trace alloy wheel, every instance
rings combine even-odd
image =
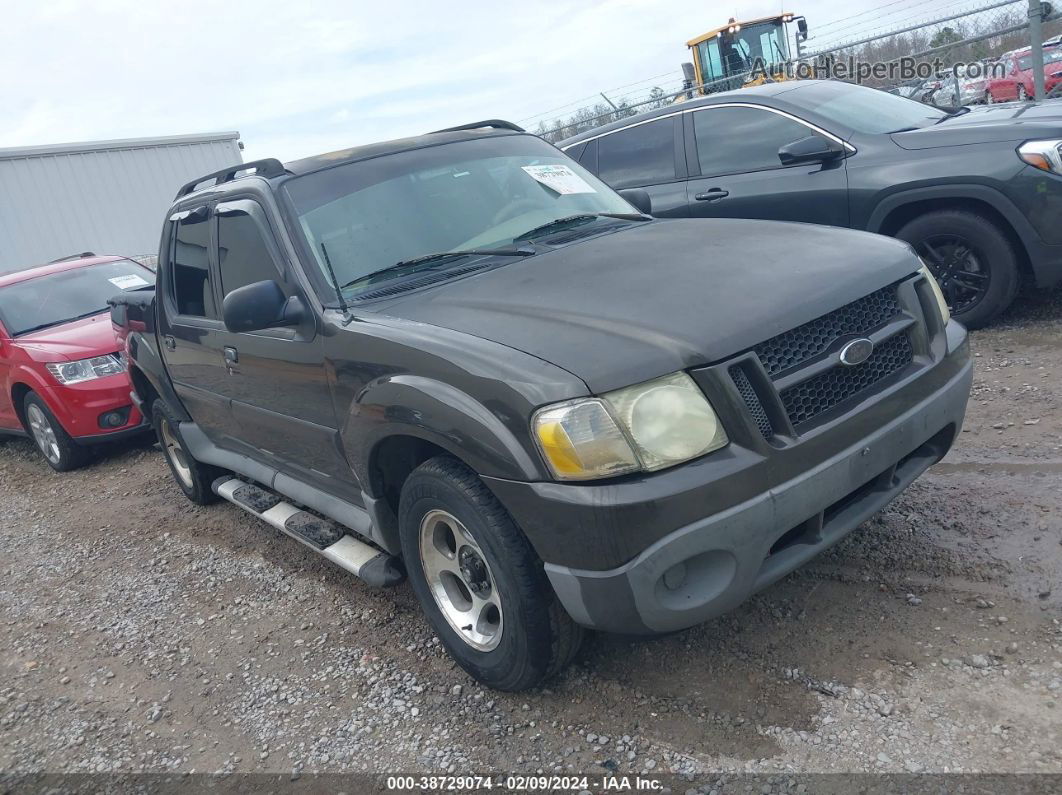
[[[502,604],[490,566],[480,546],[460,521],[446,510],[431,510],[421,521],[419,532],[419,551],[425,578],[436,604],[445,619],[466,644],[480,651],[488,651],[496,647],[501,639],[503,628]]]
[[[187,456],[168,421],[164,417],[159,424],[161,440],[165,453],[172,464],[175,472],[182,483],[188,488],[193,488],[193,482],[191,470],[188,461]]]
[[[51,464],[58,464],[61,458],[61,454],[54,429],[44,412],[36,405],[30,404],[27,409],[27,420],[34,439],[42,453]]]
[[[937,280],[952,313],[958,315],[973,308],[983,299],[991,284],[991,272],[974,251],[970,243],[963,236],[954,234],[940,234],[926,238],[916,248]]]

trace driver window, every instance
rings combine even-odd
[[[236,289],[259,281],[272,280],[282,284],[271,254],[258,225],[251,216],[242,211],[218,216],[218,258],[220,269],[222,291],[223,297]]]
[[[770,168],[782,168],[777,150],[783,146],[816,133],[810,127],[786,117],[763,109],[748,107],[722,107],[694,112],[694,131],[702,177],[731,173],[739,173]]]

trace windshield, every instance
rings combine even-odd
[[[133,290],[154,284],[154,273],[135,262],[123,259],[69,270],[29,279],[0,288],[0,316],[8,332],[12,337],[107,311],[109,298],[125,290]]]
[[[1062,50],[1055,49],[1045,50],[1043,54],[1043,59],[1045,64],[1056,62],[1062,60]],[[1019,70],[1024,71],[1028,70],[1032,68],[1032,59],[1031,54],[1018,58],[1018,66]]]
[[[948,115],[943,111],[913,100],[867,87],[834,81],[805,81],[779,96],[785,101],[814,113],[826,120],[835,122],[861,133],[878,134],[928,126]]]
[[[788,44],[782,23],[777,21],[742,27],[736,34],[724,33],[699,43],[697,47],[697,59],[700,65],[700,82],[713,89],[738,88],[741,83],[722,85],[721,79],[744,75],[757,66],[764,66],[773,72],[776,66],[788,60]]]
[[[541,139],[528,135],[500,136],[422,148],[327,169],[289,180],[284,189],[326,284],[334,284],[327,267],[335,269],[335,283],[349,286],[350,296],[369,289],[373,282],[354,283],[363,277],[417,258],[452,251],[482,251],[522,244],[527,233],[556,220],[582,214],[632,213],[631,206],[597,178]]]

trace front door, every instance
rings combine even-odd
[[[285,266],[263,207],[250,198],[221,202],[216,207],[216,257],[222,307],[226,295],[247,285],[266,280],[275,280],[287,297],[298,296],[306,306],[305,320],[300,326],[239,333],[222,328],[217,334],[225,375],[222,392],[231,402],[231,411],[241,445],[252,448],[255,455],[274,460],[296,478],[331,484],[334,490],[354,481],[352,473],[342,454],[328,376],[316,320],[290,266]]]
[[[685,114],[686,137],[692,144],[687,153],[693,172],[686,184],[690,214],[694,217],[720,217],[796,221],[847,227],[849,221],[847,174],[843,158],[833,162],[782,166],[778,152],[782,146],[821,132],[792,117],[763,108],[744,105],[718,105]]]

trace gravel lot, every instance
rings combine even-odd
[[[970,412],[956,449],[889,508],[831,551],[726,617],[689,631],[653,641],[593,636],[570,671],[546,689],[517,696],[485,691],[451,663],[421,617],[409,587],[375,591],[228,504],[198,509],[180,496],[157,450],[137,445],[104,452],[95,464],[74,474],[55,475],[24,440],[0,441],[0,775],[36,772],[267,772],[302,775],[317,772],[558,772],[685,774],[692,790],[722,774],[818,772],[1062,772],[1062,294],[1022,299],[1000,325],[974,335],[977,369]]]

